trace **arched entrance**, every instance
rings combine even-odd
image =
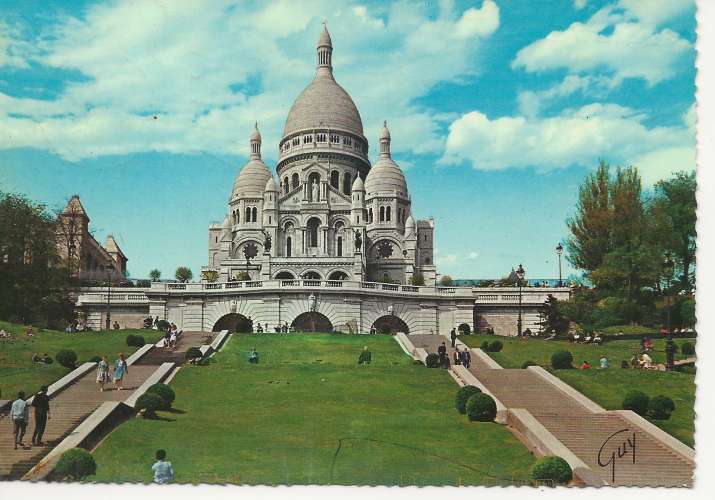
[[[397,316],[391,315],[386,315],[377,319],[373,324],[371,330],[373,329],[378,333],[391,334],[395,334],[400,332],[408,334],[409,332],[409,328],[405,322]]]
[[[318,273],[314,271],[307,271],[302,275],[302,279],[311,280],[321,280],[322,278],[319,273]]]
[[[291,272],[287,271],[282,271],[277,274],[276,275],[274,279],[281,280],[292,280],[296,279],[294,275]]]
[[[458,332],[462,335],[468,335],[471,333],[471,329],[470,325],[466,323],[463,323],[458,326]]]
[[[333,332],[333,326],[329,319],[323,314],[316,312],[307,312],[301,314],[295,318],[291,324],[291,327],[300,332]]]
[[[328,280],[334,281],[338,281],[347,280],[348,276],[345,272],[341,271],[334,271],[329,275]]]
[[[242,333],[252,333],[252,320],[240,314],[234,313],[230,313],[221,317],[216,323],[213,328],[214,333],[224,330],[228,330],[229,332]]]

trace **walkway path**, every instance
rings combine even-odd
[[[51,399],[50,406],[51,410],[43,440],[47,446],[28,446],[31,442],[35,423],[32,407],[29,412],[30,418],[23,443],[27,446],[14,451],[13,424],[6,411],[0,417],[0,480],[19,479],[55,446],[103,403],[107,401],[125,401],[163,362],[182,362],[184,353],[189,347],[201,345],[206,334],[199,332],[183,332],[175,351],[156,347],[129,367],[124,383],[124,391],[108,390],[100,392],[96,384],[96,369],[79,378]]]
[[[529,411],[536,420],[607,483],[614,485],[649,486],[678,486],[691,485],[694,466],[693,461],[684,457],[645,430],[650,425],[646,422],[637,425],[628,418],[629,412],[598,411],[583,404],[585,397],[580,401],[550,383],[535,370],[521,369],[494,369],[472,354],[472,364],[469,371],[498,399],[509,409],[524,409]],[[436,352],[438,345],[446,339],[437,335],[410,335],[409,339],[415,347],[423,347],[429,352]],[[611,461],[611,453],[628,438],[636,440],[635,463],[629,446],[626,455]],[[446,343],[451,360],[454,351],[447,338]],[[613,438],[600,450],[609,437],[625,429],[627,429]],[[599,465],[599,451],[601,456]]]

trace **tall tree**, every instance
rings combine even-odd
[[[149,276],[151,280],[151,281],[158,282],[161,276],[161,271],[157,269],[154,269],[149,272]]]
[[[585,270],[588,274],[598,268],[601,264],[605,255],[611,250],[611,229],[613,216],[610,203],[610,182],[609,167],[605,162],[601,161],[596,172],[589,175],[586,180],[579,188],[579,197],[575,216],[568,220],[567,224],[571,232],[571,237],[567,239],[568,259],[575,267]]]
[[[183,283],[190,281],[193,277],[193,273],[192,273],[191,269],[185,266],[181,266],[176,269],[175,278],[179,281]]]

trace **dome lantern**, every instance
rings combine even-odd
[[[385,120],[380,136],[379,140],[380,144],[380,156],[384,158],[390,158],[391,155],[390,150],[390,145],[391,139],[389,131]]]
[[[321,32],[317,46],[317,74],[319,75],[322,73],[332,76],[332,43],[330,35],[327,29],[327,25],[326,21],[323,21],[323,31]]]
[[[252,133],[250,137],[251,159],[261,159],[261,136],[256,122],[254,127],[254,131]]]

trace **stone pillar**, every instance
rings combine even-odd
[[[177,325],[180,329],[190,331],[203,331],[203,313],[204,301],[200,298],[191,298],[186,300],[182,318],[182,325]]]
[[[271,257],[269,252],[264,252],[261,267],[261,281],[267,281],[271,279],[271,267],[270,260],[271,262]]]
[[[362,252],[356,251],[354,254],[353,266],[352,267],[353,280],[359,282],[363,280]]]

